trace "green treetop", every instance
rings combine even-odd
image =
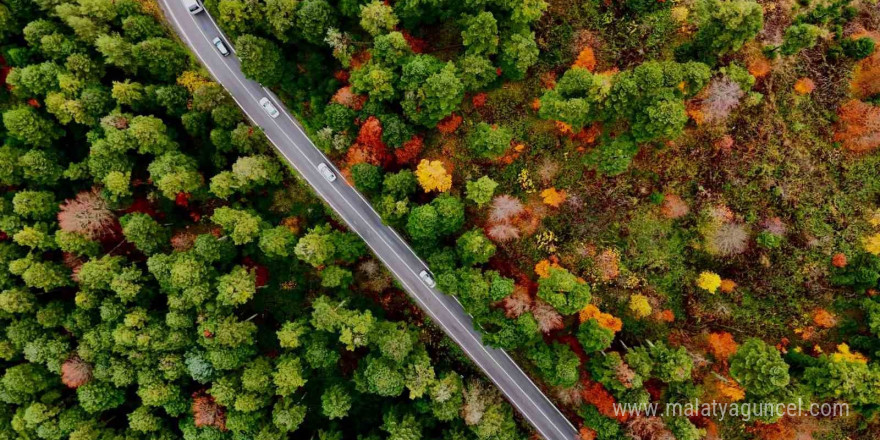
[[[538,297],[550,304],[563,315],[568,315],[576,313],[588,304],[591,298],[589,285],[580,280],[566,270],[561,268],[550,268],[548,277],[540,279],[538,285]]]

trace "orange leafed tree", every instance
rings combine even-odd
[[[794,85],[794,90],[797,94],[804,95],[811,93],[815,88],[815,83],[809,78],[804,77],[797,80]]]
[[[579,429],[579,440],[595,440],[597,435],[596,431],[588,427],[584,426]]]
[[[552,207],[557,208],[565,201],[566,197],[565,191],[560,191],[555,189],[551,187],[542,191],[541,196],[545,204]]]
[[[628,417],[626,413],[619,414],[614,409],[615,399],[600,383],[587,379],[582,380],[583,386],[581,393],[585,403],[593,404],[599,411],[599,412],[607,417],[614,418],[621,422],[626,421]]]
[[[675,316],[671,309],[666,309],[659,312],[656,317],[659,321],[664,322],[670,323],[675,321]]]
[[[534,270],[537,275],[541,278],[548,278],[550,268],[561,268],[557,261],[555,257],[551,257],[551,259],[545,259],[540,261],[535,265]]]
[[[738,345],[731,334],[727,332],[719,332],[717,333],[710,333],[707,338],[710,351],[717,360],[722,361],[726,360],[737,351]]]
[[[574,67],[580,67],[588,70],[592,72],[596,69],[596,61],[594,52],[591,47],[587,46],[580,52],[574,64]]]
[[[579,318],[580,322],[585,322],[591,319],[596,319],[599,325],[616,333],[622,329],[622,321],[618,318],[608,313],[601,312],[595,305],[589,304],[579,312]]]
[[[845,254],[843,253],[836,253],[832,258],[832,264],[833,266],[838,268],[842,268],[847,266],[847,258]]]
[[[751,45],[745,50],[746,54],[746,65],[748,72],[757,78],[761,78],[769,74],[772,69],[771,61],[766,57],[765,57],[759,47]]]
[[[840,142],[845,149],[857,153],[863,153],[871,151],[880,146],[880,108],[858,100],[850,100],[843,104],[838,111],[839,118],[834,135],[834,140]]]
[[[819,308],[814,312],[813,317],[813,322],[818,326],[826,329],[834,327],[837,323],[836,317],[825,309]]]
[[[203,392],[198,392],[193,395],[192,409],[195,427],[201,427],[212,426],[222,431],[226,431],[226,420],[225,409],[216,402],[213,397]]]
[[[707,377],[705,385],[707,395],[706,397],[713,401],[734,402],[742,400],[745,396],[745,391],[738,383],[731,378],[717,375],[711,375]]]
[[[880,34],[876,33],[860,33],[850,36],[853,38],[857,38],[866,36],[872,38],[875,42],[876,46],[873,54],[861,60],[857,64],[853,73],[853,80],[851,84],[852,90],[855,96],[860,99],[864,99],[875,95],[880,94]]]

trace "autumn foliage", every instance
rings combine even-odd
[[[865,153],[873,150],[880,146],[880,107],[857,100],[850,100],[843,104],[838,111],[839,118],[834,135],[834,140],[840,142],[845,149],[855,153]]]
[[[584,426],[580,428],[579,433],[579,439],[582,440],[595,440],[597,435],[595,431],[588,427]]]
[[[410,47],[410,48],[415,54],[423,53],[427,50],[428,44],[426,40],[412,36],[405,28],[402,32],[403,37]]]
[[[481,108],[486,105],[486,104],[488,97],[487,93],[483,92],[477,94],[472,97],[472,103],[475,108]]]
[[[113,235],[116,219],[108,204],[100,195],[97,189],[78,193],[75,199],[67,200],[61,204],[58,216],[59,229],[66,231],[84,234],[93,239],[101,239]]]
[[[357,94],[353,92],[351,86],[346,86],[339,89],[334,95],[331,100],[332,102],[337,103],[357,111],[361,110],[368,97],[366,96]]]
[[[623,325],[620,319],[610,314],[602,312],[594,305],[590,304],[579,312],[579,318],[580,322],[585,322],[591,319],[596,319],[599,325],[616,333],[622,329]]]
[[[725,361],[738,350],[738,345],[731,334],[727,332],[720,332],[716,333],[710,333],[707,338],[707,341],[710,351],[715,358],[720,361]]]
[[[796,94],[803,95],[810,94],[815,88],[815,83],[809,78],[804,77],[797,80],[794,85],[794,90]]]
[[[591,47],[587,46],[580,52],[573,66],[576,67],[580,67],[588,70],[592,72],[596,69],[596,61],[594,52]]]
[[[441,120],[437,125],[437,128],[440,133],[445,134],[451,134],[455,132],[461,124],[463,120],[462,116],[455,114],[453,114]]]
[[[187,70],[177,77],[177,84],[187,89],[188,92],[193,93],[202,86],[212,83],[213,82],[207,79],[198,72],[191,70]]]
[[[222,431],[226,431],[226,422],[225,409],[214,401],[213,397],[203,392],[198,392],[193,395],[192,409],[194,421],[196,427],[203,427],[212,426]]]
[[[65,361],[61,367],[61,379],[62,383],[70,388],[77,388],[89,382],[92,377],[92,366],[77,356],[73,356]]]
[[[346,161],[349,166],[359,163],[369,163],[377,166],[384,167],[390,164],[392,157],[389,153],[388,148],[382,140],[382,129],[381,122],[375,116],[370,116],[361,126],[355,144],[349,149],[346,157]]]
[[[707,377],[706,390],[708,394],[707,397],[713,401],[736,402],[745,398],[745,391],[737,382],[730,378],[718,375],[712,375]]]
[[[544,203],[545,204],[552,207],[557,208],[565,201],[566,197],[566,192],[564,191],[557,190],[554,188],[550,188],[543,190],[540,194]]]
[[[452,185],[451,177],[447,172],[442,162],[437,160],[431,161],[423,159],[418,165],[415,173],[419,183],[425,192],[437,191],[442,192],[448,191]]]
[[[614,405],[616,402],[613,396],[600,384],[588,379],[583,379],[583,388],[581,392],[583,399],[585,403],[593,404],[597,408],[599,412],[607,417],[614,418],[621,422],[625,422],[628,418],[627,413],[617,414],[614,410]]]
[[[770,60],[765,57],[759,48],[750,48],[746,56],[746,66],[749,73],[757,78],[761,78],[769,74],[772,68]]]
[[[838,268],[842,268],[847,266],[847,258],[845,254],[841,253],[836,253],[832,258],[832,264],[833,266]]]
[[[812,318],[814,323],[819,327],[827,329],[834,327],[837,323],[836,317],[826,310],[822,308],[815,310]]]
[[[863,34],[853,35],[852,38],[856,38],[862,36],[872,37],[877,45],[872,55],[868,56],[857,63],[853,73],[853,79],[851,84],[852,90],[855,96],[860,99],[865,99],[880,94],[880,34],[874,33],[865,33]]]
[[[415,135],[404,143],[401,147],[394,150],[395,157],[398,164],[403,165],[414,163],[421,153],[424,147],[423,138],[417,135]]]
[[[552,268],[561,268],[561,267],[555,257],[551,257],[550,259],[545,259],[540,261],[535,265],[534,270],[537,275],[541,278],[545,278],[549,277],[549,270]]]
[[[669,219],[676,219],[684,216],[689,213],[689,208],[686,202],[679,196],[675,194],[666,194],[664,197],[663,202],[660,209],[663,216]]]

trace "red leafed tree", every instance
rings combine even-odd
[[[385,146],[381,139],[383,134],[381,122],[375,116],[371,116],[361,125],[356,142],[372,148],[386,147]]]
[[[456,131],[463,121],[462,117],[456,114],[452,114],[445,118],[438,123],[437,126],[438,131],[444,134],[450,134]]]
[[[346,70],[337,70],[334,74],[334,78],[341,83],[346,84],[349,82],[350,78],[350,73]]]
[[[472,100],[472,104],[473,104],[475,108],[479,108],[483,107],[486,103],[488,98],[488,95],[484,92],[477,94],[473,96]]]
[[[424,53],[428,46],[427,41],[413,36],[406,30],[402,30],[403,37],[407,42],[414,53]]]
[[[130,206],[123,211],[126,213],[141,213],[146,214],[156,219],[160,219],[164,218],[164,213],[157,211],[151,203],[150,201],[142,197],[138,197],[140,198],[136,198]]]
[[[225,409],[216,402],[213,397],[202,391],[193,394],[192,410],[194,418],[195,427],[203,427],[212,426],[222,431],[226,431],[226,420]]]
[[[375,116],[371,116],[362,124],[355,144],[349,150],[346,157],[348,165],[352,165],[364,162],[383,167],[389,165],[392,157],[389,153],[387,146],[382,141],[382,128],[381,123]]]
[[[92,377],[92,366],[77,356],[73,356],[65,361],[61,367],[61,379],[64,384],[70,388],[77,388],[89,382]]]
[[[6,59],[0,56],[0,84],[6,85],[6,79],[11,69],[6,63]]]
[[[858,100],[850,100],[843,104],[838,111],[839,118],[833,140],[840,142],[845,149],[857,153],[863,153],[871,151],[880,146],[880,108]]]
[[[177,206],[184,207],[188,207],[191,196],[189,193],[183,192],[181,192],[176,195],[175,199],[175,203]]]
[[[96,188],[89,191],[85,191],[78,194],[75,199],[70,199],[61,204],[58,216],[59,228],[65,231],[85,234],[93,239],[101,239],[111,237],[115,234],[116,224],[116,218],[106,201],[101,196]]]
[[[259,264],[255,261],[249,257],[242,258],[242,264],[251,271],[255,272],[255,284],[257,288],[264,286],[268,283],[269,277],[269,273],[268,268],[264,266]]]
[[[403,165],[415,163],[423,149],[424,145],[422,137],[415,135],[407,141],[399,148],[393,151],[398,164]]]

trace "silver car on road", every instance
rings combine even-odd
[[[269,116],[273,118],[277,118],[280,114],[278,110],[274,105],[266,96],[260,99],[259,103],[264,110]]]
[[[332,182],[336,180],[336,175],[329,168],[326,163],[321,162],[317,167],[318,170],[327,181]]]

